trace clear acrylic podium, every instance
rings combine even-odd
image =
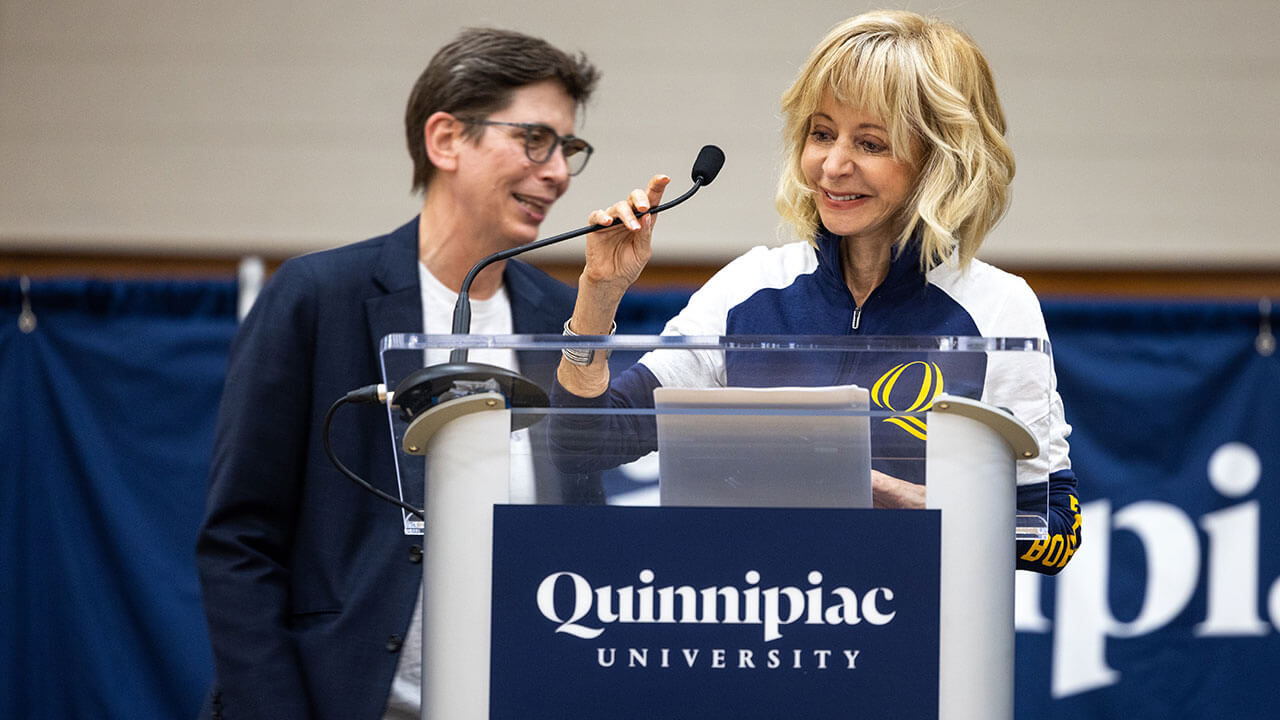
[[[494,505],[553,504],[869,507],[860,473],[873,471],[923,485],[926,507],[941,513],[938,639],[938,718],[1012,718],[1014,541],[1046,537],[1045,507],[1017,507],[1016,485],[1047,481],[1047,467],[1032,429],[1049,418],[1053,370],[1048,340],[1037,338],[926,337],[708,337],[620,336],[603,337],[439,335],[404,334],[385,337],[381,354],[384,383],[394,394],[387,407],[402,500],[425,509],[425,522],[403,513],[404,532],[424,536],[423,718],[489,718],[493,527]],[[680,360],[723,368],[750,390],[672,393],[656,407],[606,408],[565,403],[551,383],[564,346],[611,352],[610,371],[616,376],[649,352],[674,353]],[[502,376],[489,381],[468,376],[452,391],[426,401],[404,388],[426,368],[442,366],[454,348],[467,348],[471,362],[506,364],[514,359],[529,385],[516,388]],[[736,434],[749,438],[738,452],[726,445]],[[662,473],[682,486],[664,493]],[[726,384],[722,374],[707,385]],[[413,395],[414,408],[399,402]],[[761,496],[761,485],[777,493]]]

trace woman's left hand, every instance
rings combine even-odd
[[[872,469],[872,480],[873,508],[922,509],[925,507],[925,486],[901,480]]]

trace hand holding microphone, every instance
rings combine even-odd
[[[624,293],[636,280],[651,257],[651,235],[657,212],[673,207],[689,197],[699,188],[712,182],[723,165],[725,155],[717,146],[703,146],[694,164],[690,175],[695,185],[686,194],[666,204],[661,204],[661,197],[671,178],[664,175],[654,175],[646,188],[633,190],[626,199],[607,208],[593,211],[587,219],[597,228],[617,228],[610,232],[596,232],[587,240],[584,269],[579,284],[579,301],[574,311],[575,329],[584,334],[609,333],[613,312]],[[583,328],[575,327],[580,322]]]
[[[691,178],[694,184],[690,190],[674,200],[661,204],[656,204],[662,195],[661,188],[657,193],[657,199],[653,196],[655,182],[662,178],[663,188],[669,180],[666,176],[658,175],[651,180],[648,191],[638,189],[631,192],[628,201],[623,201],[611,207],[618,214],[612,214],[607,210],[598,210],[591,213],[590,217],[601,221],[577,232],[593,232],[608,227],[612,217],[619,217],[625,220],[636,219],[675,207],[690,197],[701,187],[712,183],[723,166],[725,159],[724,152],[718,147],[711,144],[702,147],[692,167]],[[657,205],[651,208],[647,207],[641,208],[640,204]],[[632,230],[640,228],[627,224]]]
[[[651,179],[646,189],[634,189],[625,201],[620,201],[609,208],[592,211],[587,218],[590,223],[608,227],[613,225],[615,219],[620,221],[620,226],[633,231],[645,229],[646,224],[651,227],[653,220],[643,224],[641,221],[652,207],[660,204],[663,192],[670,181],[669,176],[658,174]]]
[[[453,334],[468,334],[470,327],[470,308],[469,289],[476,276],[481,270],[494,262],[504,260],[535,249],[606,229],[609,225],[594,224],[518,247],[504,250],[484,258],[474,266],[463,280],[454,313],[452,330]],[[700,151],[693,165],[691,176],[694,184],[687,192],[671,201],[654,206],[648,210],[632,213],[634,218],[654,214],[677,206],[695,194],[700,187],[711,184],[723,165],[725,158],[723,151],[715,145],[706,145]],[[458,349],[452,353],[452,362],[463,362],[466,357],[465,349]]]
[[[608,228],[589,235],[585,247],[585,261],[580,283],[580,292],[584,291],[583,284],[593,286],[592,291],[604,297],[612,296],[618,300],[636,280],[651,257],[651,236],[657,217],[647,212],[659,205],[670,178],[664,175],[655,175],[649,182],[647,188],[633,190],[626,200],[620,201],[608,208],[592,211],[588,217],[588,223]],[[582,332],[589,333],[593,328],[583,327]],[[607,322],[602,332],[608,332]]]

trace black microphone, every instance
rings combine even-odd
[[[467,362],[467,348],[454,348],[451,353],[449,362],[420,369],[403,379],[392,394],[392,407],[398,407],[403,419],[412,421],[434,406],[440,397],[459,381],[496,385],[498,390],[507,397],[512,407],[544,407],[547,402],[546,393],[535,384],[514,371],[485,364]],[[471,314],[469,290],[477,274],[490,264],[536,249],[614,226],[596,224],[495,253],[477,262],[465,277],[460,289],[453,317],[452,334],[469,334]],[[635,216],[650,215],[673,208],[688,199],[701,187],[712,183],[726,160],[723,151],[714,145],[707,145],[700,150],[691,172],[693,186],[684,194],[668,202],[660,204]],[[513,418],[513,430],[530,425],[540,419],[536,414],[528,413]]]
[[[702,147],[693,165],[691,176],[694,183],[705,186],[711,184],[724,164],[725,158],[723,151],[719,147],[712,145]]]

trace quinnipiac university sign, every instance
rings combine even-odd
[[[495,515],[490,717],[495,719],[566,718],[778,718],[873,717],[933,718],[937,717],[940,514],[936,511],[809,509],[498,506]]]

